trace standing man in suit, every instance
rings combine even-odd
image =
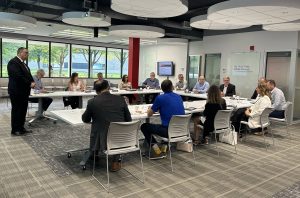
[[[221,95],[222,97],[227,96],[231,96],[236,95],[235,85],[231,84],[230,81],[230,77],[227,76],[223,78],[223,83],[225,84],[220,85]]]
[[[100,83],[96,83],[95,87],[97,94],[97,96],[89,100],[87,106],[86,110],[82,116],[83,122],[88,123],[92,121],[92,125],[90,137],[90,153],[94,153],[94,151],[101,151],[106,150],[107,142],[107,134],[110,122],[128,122],[132,121],[131,115],[128,108],[127,104],[122,96],[112,95],[109,91],[110,88],[107,80],[104,80]],[[119,155],[113,157],[111,171],[117,171],[121,169],[121,159]],[[122,131],[119,132],[122,133]]]
[[[9,79],[8,86],[8,93],[10,97],[12,107],[11,112],[11,126],[12,130],[11,131],[12,135],[17,135],[17,136],[25,134],[27,132],[32,132],[25,129],[24,127],[29,97],[31,88],[35,86],[34,80],[30,72],[29,68],[24,62],[28,57],[28,51],[25,47],[20,47],[17,52],[17,56],[9,61],[7,67]]]

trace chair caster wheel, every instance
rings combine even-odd
[[[82,167],[82,170],[86,170],[86,166],[84,164]]]
[[[70,158],[72,157],[71,153],[67,153],[67,157]]]

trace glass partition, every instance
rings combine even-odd
[[[2,39],[2,51],[1,49],[2,55],[2,77],[8,77],[7,69],[7,65],[9,61],[17,55],[17,52],[18,48],[22,47],[26,47],[26,42],[25,40],[9,39]]]
[[[205,75],[206,81],[208,81],[210,85],[214,84],[216,85],[220,85],[220,68],[221,58],[221,54],[206,54],[205,57]]]
[[[266,79],[270,79],[275,80],[276,84],[276,86],[282,90],[287,100],[289,97],[288,91],[289,79],[289,75],[291,59],[291,52],[267,52],[266,67]]]
[[[189,57],[188,75],[188,85],[189,89],[192,89],[194,87],[198,80],[198,76],[200,75],[201,67],[201,56],[199,55],[192,55],[190,56]]]
[[[70,51],[70,46],[69,44],[57,43],[51,43],[51,74],[50,72],[51,77],[69,77],[70,75]]]
[[[259,77],[260,59],[260,53],[252,52],[243,52],[239,53],[232,53],[229,58],[228,63],[228,69],[226,74],[223,74],[230,77],[232,85],[233,84],[235,84],[236,88],[236,94],[243,97],[250,98],[252,95],[257,85],[257,81]]]
[[[35,74],[38,69],[43,69],[45,72],[45,77],[49,77],[49,42],[32,41],[28,41],[28,47],[29,53],[28,62],[28,66],[30,67],[32,75],[33,74]]]
[[[89,48],[88,46],[72,45],[72,58],[71,69],[71,73],[77,72],[79,77],[82,78],[88,78],[89,62]]]

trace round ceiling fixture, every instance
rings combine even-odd
[[[36,26],[37,20],[34,18],[27,16],[19,14],[10,13],[4,12],[0,12],[0,31],[10,32],[19,31],[23,30],[27,28],[32,28]]]
[[[267,25],[263,25],[263,29],[269,31],[300,31],[300,20],[295,21],[286,23],[273,24]]]
[[[235,25],[249,25],[270,24],[287,22],[296,20],[300,19],[300,5],[299,0],[231,0],[216,4],[208,8],[208,19],[219,23]]]
[[[181,15],[187,12],[188,10],[188,1],[186,0],[132,0],[112,0],[111,4],[111,8],[117,12],[129,15],[136,16],[151,18],[165,18],[177,16]]]
[[[115,36],[125,37],[144,38],[156,38],[163,37],[165,33],[164,29],[156,27],[151,26],[135,25],[115,25],[117,26],[113,26],[109,27],[109,34]]]
[[[101,13],[88,11],[90,12],[69,12],[63,13],[62,20],[65,23],[78,26],[91,27],[106,27],[111,25],[111,18]]]
[[[212,21],[208,19],[207,20],[207,15],[199,15],[201,16],[197,16],[190,19],[190,26],[196,28],[201,29],[218,30],[223,30],[240,29],[245,28],[251,26],[249,25],[235,25],[220,23]]]

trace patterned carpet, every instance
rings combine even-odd
[[[145,184],[141,183],[124,170],[116,173],[111,173],[111,193],[107,193],[91,176],[91,170],[89,164],[86,171],[82,171],[79,163],[82,157],[82,152],[74,153],[71,158],[67,158],[65,151],[69,149],[84,148],[89,144],[89,125],[78,127],[73,127],[61,121],[56,124],[46,120],[40,120],[32,125],[33,134],[22,137],[10,137],[10,120],[9,109],[2,100],[0,108],[0,197],[107,197],[228,197],[232,198],[237,197],[299,197],[300,169],[300,124],[291,126],[292,140],[288,140],[284,127],[275,127],[275,146],[270,145],[268,152],[264,149],[263,138],[251,135],[246,141],[238,145],[238,155],[228,151],[235,151],[231,145],[220,144],[222,149],[219,158],[213,145],[205,146],[199,146],[195,148],[196,166],[194,166],[190,153],[175,151],[173,156],[175,170],[173,174],[170,170],[170,163],[169,159],[155,160],[150,160],[143,158],[145,174]],[[138,155],[134,153],[124,157],[124,168],[138,177],[142,177]],[[97,178],[105,183],[106,177],[105,161],[101,158],[96,173]],[[267,142],[272,143],[271,138],[267,136]],[[56,108],[61,108],[59,100]]]

